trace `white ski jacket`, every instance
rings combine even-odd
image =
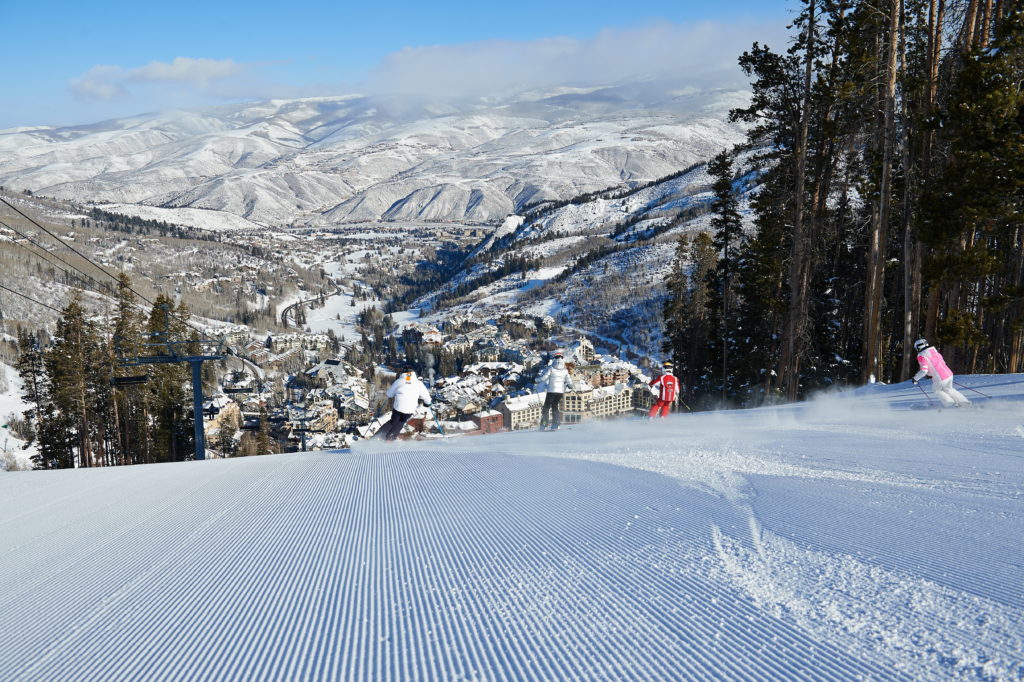
[[[567,369],[563,360],[559,359],[543,370],[539,378],[542,383],[546,384],[546,391],[552,393],[565,393],[567,389],[575,389],[575,385]]]
[[[431,405],[431,397],[425,385],[416,376],[414,372],[406,372],[399,375],[386,392],[386,396],[393,399],[392,409],[403,414],[411,414],[415,412],[419,400],[423,401],[425,405]]]

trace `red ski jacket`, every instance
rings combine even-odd
[[[658,390],[659,400],[666,402],[674,402],[679,394],[679,380],[673,375],[669,373],[665,373],[648,384]]]

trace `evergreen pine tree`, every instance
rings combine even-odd
[[[942,126],[937,133],[939,149],[949,149],[948,159],[925,189],[920,238],[933,249],[925,268],[925,281],[932,294],[929,327],[934,329],[934,339],[946,345],[944,351],[949,361],[969,371],[975,367],[989,371],[1020,371],[1023,342],[1021,326],[1024,321],[1024,188],[1024,76],[1024,10],[1012,10],[1000,24],[993,45],[967,52],[951,87]]]
[[[786,308],[785,265],[789,250],[784,205],[788,197],[787,177],[785,173],[769,173],[764,176],[759,190],[752,199],[755,227],[753,234],[746,236],[741,244],[735,275],[738,298],[736,309],[735,335],[737,351],[731,365],[736,394],[741,404],[751,406],[774,400],[779,396],[778,367]]]
[[[96,437],[102,430],[96,408],[103,401],[98,383],[102,375],[100,369],[104,359],[95,325],[87,316],[81,302],[81,293],[76,291],[70,303],[66,306],[57,322],[53,344],[45,355],[45,364],[50,386],[49,392],[58,418],[50,428],[65,430],[66,436],[54,435],[58,444],[73,443],[73,464],[68,462],[66,452],[58,457],[62,466],[90,467],[104,464],[104,443]]]
[[[117,435],[118,463],[125,464],[150,462],[150,404],[151,394],[145,385],[127,385],[115,388],[113,392],[113,413]],[[111,357],[116,377],[138,376],[147,373],[145,366],[124,366],[124,362],[133,360],[147,354],[143,330],[145,319],[132,291],[130,278],[124,273],[120,273],[117,291],[117,306],[113,323]]]
[[[736,390],[731,379],[730,360],[735,356],[736,342],[733,336],[736,331],[736,289],[735,276],[742,233],[742,226],[734,184],[731,153],[724,151],[714,157],[708,165],[708,172],[714,180],[712,187],[713,194],[711,227],[714,231],[712,244],[718,255],[717,265],[708,274],[709,360],[715,379],[709,383],[717,386],[721,400],[725,402],[733,398]]]
[[[275,449],[273,443],[270,432],[269,414],[266,407],[261,407],[259,416],[260,424],[256,436],[256,440],[255,455],[265,455],[274,453]]]
[[[46,417],[52,413],[52,407],[48,391],[48,384],[43,355],[36,336],[24,329],[18,329],[19,354],[15,367],[22,381],[22,399],[31,408],[23,413],[30,432],[30,441],[42,442],[42,437],[50,425],[46,423]],[[40,446],[33,462],[37,468],[55,468],[57,464],[55,460],[45,457]]]
[[[676,369],[682,382],[686,402],[691,405],[707,405],[711,388],[712,370],[709,364],[708,349],[710,288],[708,282],[709,274],[717,263],[712,239],[706,232],[697,233],[690,245],[683,235],[677,244],[676,254],[665,282],[669,292],[663,311],[665,323],[666,351],[671,352]],[[701,401],[694,401],[695,396],[701,396]]]
[[[157,462],[180,461],[188,458],[192,452],[192,421],[186,417],[186,406],[190,403],[188,387],[191,379],[189,365],[181,362],[152,364],[151,379],[147,385],[153,412],[153,420],[151,453],[152,460]],[[178,357],[189,350],[182,342],[188,337],[181,314],[187,315],[187,310],[183,306],[175,307],[172,300],[162,293],[155,300],[147,325],[147,333],[152,341],[151,348],[152,354]]]

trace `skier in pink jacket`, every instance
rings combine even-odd
[[[912,379],[915,385],[926,376],[932,376],[932,387],[943,406],[948,407],[954,406],[959,407],[970,404],[969,400],[953,387],[953,373],[948,367],[939,351],[928,343],[924,338],[919,338],[914,345],[918,353],[917,357],[920,369]]]

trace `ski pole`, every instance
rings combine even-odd
[[[430,412],[434,419],[436,425],[438,429],[442,436],[446,435],[433,409],[427,406]]]
[[[921,391],[924,394],[930,405],[933,405],[934,403],[928,394],[918,382],[915,382],[915,384]]]
[[[954,385],[964,389],[972,391],[982,396],[988,398],[992,397],[982,392],[972,388],[964,385],[958,382],[954,381]]]

